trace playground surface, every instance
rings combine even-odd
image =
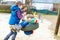
[[[50,28],[52,24],[51,20],[47,19],[46,19],[43,17],[42,17],[39,22],[39,28],[33,31],[35,32],[31,35],[25,35],[23,31],[18,32],[16,39],[17,40],[56,40],[52,32],[52,30],[50,30]],[[9,23],[9,20],[10,14],[0,14],[0,40],[3,40],[4,38],[9,32],[10,31],[8,21]],[[11,38],[9,39],[11,40]]]

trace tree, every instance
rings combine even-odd
[[[0,3],[4,1],[2,0],[0,0]]]
[[[27,13],[31,14],[29,13],[31,13],[30,6],[32,6],[32,0],[25,0],[25,4],[27,7],[28,8]]]
[[[0,0],[0,4],[1,2],[1,0]]]

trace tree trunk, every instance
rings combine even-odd
[[[28,9],[27,13],[30,14],[31,12],[30,7],[32,3],[32,0],[25,0],[25,5],[26,5]]]

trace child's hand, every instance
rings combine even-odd
[[[15,32],[17,30],[12,26],[11,25],[10,29]]]
[[[27,21],[30,22],[31,20],[31,18],[28,18]]]
[[[26,16],[26,12],[25,12],[21,15]]]

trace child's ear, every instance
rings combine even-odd
[[[26,12],[24,12],[24,17],[26,14]]]

